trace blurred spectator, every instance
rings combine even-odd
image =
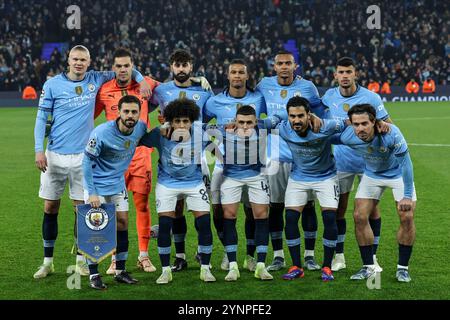
[[[433,79],[429,78],[423,83],[422,92],[425,93],[434,93],[436,89],[435,83]]]
[[[368,90],[372,91],[376,93],[379,93],[380,91],[380,84],[372,79],[370,79],[369,82],[368,87],[367,85]]]
[[[28,86],[23,90],[22,99],[36,99],[38,98],[36,90],[31,86]]]
[[[171,78],[167,59],[170,53],[176,48],[188,48],[195,57],[194,74],[205,75],[215,87],[223,85],[226,62],[234,58],[245,58],[251,67],[249,84],[256,84],[263,75],[273,75],[273,55],[284,46],[286,40],[294,40],[298,49],[300,74],[313,81],[319,86],[336,86],[333,74],[336,61],[343,56],[351,56],[357,62],[360,84],[367,85],[370,78],[380,83],[389,80],[391,84],[404,86],[412,76],[422,82],[429,77],[433,78],[437,85],[450,84],[450,13],[447,1],[418,1],[404,0],[394,1],[382,0],[377,2],[383,13],[381,30],[369,30],[366,26],[366,11],[367,3],[354,0],[343,1],[331,0],[316,1],[268,0],[225,0],[205,1],[183,0],[132,0],[112,2],[108,0],[78,0],[77,5],[81,8],[82,16],[81,30],[67,30],[66,25],[67,14],[65,9],[72,4],[73,0],[30,0],[25,7],[20,1],[1,1],[0,12],[0,90],[23,90],[28,84],[39,90],[47,78],[65,70],[67,53],[54,50],[48,62],[41,58],[43,44],[47,42],[67,42],[69,47],[82,43],[90,49],[92,60],[91,67],[100,70],[110,69],[113,50],[122,45],[128,46],[133,52],[136,66],[162,82]]]
[[[416,79],[411,79],[407,84],[405,88],[406,92],[411,94],[412,93],[417,94],[419,91],[419,84],[414,80]]]
[[[391,94],[390,81],[388,80],[384,82],[381,88],[381,89],[380,93],[385,94]]]

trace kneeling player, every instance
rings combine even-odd
[[[138,280],[132,278],[124,269],[128,254],[128,195],[125,185],[124,174],[131,161],[140,138],[146,133],[147,127],[144,122],[139,121],[141,102],[136,96],[125,96],[117,103],[120,117],[115,121],[104,123],[95,128],[91,134],[89,142],[86,148],[83,163],[85,202],[96,208],[102,203],[110,202],[115,204],[117,220],[117,237],[115,278],[119,283],[135,284]],[[102,281],[98,271],[98,265],[88,259],[90,274],[90,286],[95,289],[106,289],[106,285]]]
[[[198,120],[200,111],[194,101],[185,99],[178,99],[169,103],[164,111],[164,117],[169,123],[167,138],[161,135],[160,128],[156,128],[142,138],[141,144],[150,147],[156,147],[160,154],[158,169],[158,182],[156,186],[156,207],[159,217],[158,250],[162,266],[162,274],[155,282],[159,284],[165,284],[172,281],[172,273],[170,265],[171,241],[171,232],[175,215],[176,204],[179,199],[185,199],[188,209],[193,212],[196,219],[195,223],[198,228],[198,251],[201,257],[201,266],[200,279],[206,282],[212,282],[216,281],[210,270],[209,266],[212,250],[212,235],[210,223],[210,206],[208,194],[202,178],[201,161],[201,156],[203,148],[201,137],[202,129],[193,128],[194,121]]]
[[[229,281],[236,281],[240,276],[236,257],[237,247],[236,217],[241,199],[243,186],[248,189],[248,195],[255,221],[255,241],[257,256],[257,262],[254,276],[262,280],[272,280],[273,278],[267,270],[265,264],[269,238],[268,211],[270,200],[269,189],[267,179],[261,172],[263,162],[259,159],[259,155],[264,153],[259,150],[260,145],[265,149],[266,142],[259,143],[259,131],[255,127],[257,122],[255,109],[248,104],[237,109],[235,124],[236,128],[234,133],[227,132],[224,147],[224,179],[220,189],[222,206],[224,214],[224,243],[229,262],[229,271],[224,280]]]

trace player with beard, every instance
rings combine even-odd
[[[83,185],[85,202],[91,204],[92,208],[97,208],[103,203],[114,203],[116,208],[117,222],[117,239],[115,280],[120,283],[134,284],[138,281],[132,278],[125,268],[126,261],[128,256],[128,194],[125,183],[125,172],[128,168],[140,139],[147,131],[147,124],[139,120],[141,108],[141,103],[138,97],[127,95],[119,100],[118,104],[119,116],[116,121],[109,121],[98,126],[92,132],[85,150],[83,161],[83,170],[84,178]],[[106,290],[106,286],[102,281],[99,273],[98,264],[88,259],[90,275],[90,286],[95,289]]]
[[[202,121],[202,117],[207,100],[213,95],[212,91],[204,89],[201,84],[191,77],[193,69],[193,57],[188,51],[181,49],[177,49],[171,55],[169,59],[170,68],[173,75],[173,80],[159,85],[155,90],[152,98],[154,103],[159,105],[161,114],[163,114],[166,107],[169,103],[177,99],[186,99],[193,100],[200,109],[200,117],[198,121]],[[185,252],[185,240],[187,229],[186,219],[183,213],[184,203],[181,199],[177,204],[176,213],[176,217],[173,222],[173,233],[176,252],[176,258],[172,267],[172,271],[177,272],[187,268],[187,264]],[[202,163],[203,181],[209,190],[209,170],[206,162],[206,158],[203,154]],[[160,115],[160,122],[164,124],[164,119]],[[200,261],[198,253],[195,258]]]
[[[139,252],[137,264],[138,268],[148,272],[154,272],[156,269],[150,260],[148,253],[149,243],[151,231],[151,215],[149,205],[149,196],[152,184],[151,150],[143,146],[138,146],[130,166],[125,174],[125,179],[128,190],[133,192],[133,199],[136,211],[136,227],[138,236]],[[96,105],[94,118],[97,118],[104,110],[107,121],[111,121],[116,120],[118,116],[118,101],[125,95],[132,94],[138,97],[141,101],[141,120],[146,123],[148,128],[150,128],[149,111],[148,101],[143,99],[139,93],[139,84],[131,78],[131,73],[133,66],[133,61],[131,52],[127,49],[123,48],[119,48],[114,52],[112,69],[116,72],[116,78],[102,85],[96,97]],[[111,264],[107,271],[107,274],[115,274],[116,262],[115,255],[113,255]],[[152,90],[160,83],[149,77],[143,77]]]

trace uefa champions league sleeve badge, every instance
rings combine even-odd
[[[95,263],[99,263],[113,253],[116,247],[116,221],[115,204],[107,203],[98,208],[93,208],[88,204],[76,206],[78,210],[77,219],[77,240],[78,250],[84,255]]]

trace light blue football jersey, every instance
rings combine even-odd
[[[206,91],[199,85],[195,85],[188,87],[177,87],[174,81],[169,81],[169,82],[158,85],[154,91],[152,98],[152,102],[160,106],[161,115],[163,114],[166,106],[171,102],[177,99],[184,98],[189,99],[194,101],[200,109],[200,117],[199,121],[202,121],[205,106],[207,101],[214,94],[210,91]]]
[[[293,159],[293,167],[290,176],[293,180],[300,181],[322,181],[332,177],[336,174],[335,161],[332,154],[331,145],[331,139],[334,134],[342,132],[346,126],[343,121],[325,119],[323,125],[318,133],[314,133],[312,130],[308,129],[306,137],[302,137],[297,134],[288,121],[284,120],[276,127],[279,131],[280,137],[285,140],[291,151]]]
[[[364,174],[375,179],[394,179],[402,176],[402,170],[396,158],[408,152],[407,144],[401,132],[396,126],[391,124],[391,129],[389,133],[383,134],[377,134],[373,140],[369,142],[365,142],[357,137],[354,131],[353,127],[347,127],[344,132],[340,135],[340,142],[355,150],[358,154],[362,156],[365,166]]]
[[[44,150],[45,127],[48,116],[52,115],[52,123],[51,130],[48,137],[47,149],[60,154],[73,154],[82,153],[86,145],[90,134],[94,127],[94,115],[96,95],[102,84],[115,78],[115,73],[111,71],[106,72],[92,71],[88,71],[83,80],[77,81],[72,81],[63,73],[45,81],[39,103],[39,107],[35,127],[35,152],[40,152]],[[141,74],[133,69],[133,77],[138,82],[144,80]]]
[[[224,164],[223,167],[223,175],[237,180],[257,176],[262,173],[266,163],[266,158],[267,134],[264,139],[260,134],[260,130],[256,127],[251,136],[247,137],[241,137],[234,133],[226,132],[223,128],[221,129],[224,138],[222,147]]]
[[[211,119],[215,118],[217,125],[224,125],[234,120],[236,116],[236,113],[239,107],[245,105],[250,105],[255,109],[257,118],[259,118],[262,113],[267,113],[264,97],[260,92],[254,92],[247,90],[247,91],[244,97],[238,98],[233,97],[228,93],[221,93],[215,96],[210,97],[207,101],[204,114],[206,115],[207,119]]]
[[[379,95],[363,87],[358,86],[356,91],[352,96],[346,97],[342,96],[338,87],[327,90],[322,99],[323,104],[327,106],[330,117],[337,120],[344,120],[348,119],[347,111],[354,105],[366,103],[371,104],[376,110],[377,119],[384,120],[390,117],[389,116]],[[337,166],[337,170],[341,172],[358,173],[362,173],[364,170],[364,162],[361,156],[354,150],[344,145],[336,145],[334,148],[334,155],[336,159]]]
[[[285,121],[288,117],[286,106],[289,99],[295,96],[302,96],[310,102],[311,110],[318,116],[323,118],[325,113],[325,109],[321,102],[321,100],[317,89],[312,82],[302,78],[295,78],[291,85],[285,86],[279,84],[276,76],[264,77],[257,86],[256,90],[262,93],[266,102],[267,116],[271,117],[275,114]],[[289,148],[282,139],[279,139],[271,134],[269,138],[268,157],[271,159],[283,162],[291,162],[292,158]]]
[[[108,196],[118,194],[125,190],[125,182],[124,175],[132,159],[140,139],[147,131],[147,126],[143,121],[138,121],[133,131],[130,135],[125,135],[119,131],[117,121],[110,121],[100,125],[93,130],[90,136],[88,144],[85,147],[85,156],[91,160],[86,164],[91,165],[92,182],[90,179],[87,168],[85,168],[86,162],[84,160],[84,188],[92,195]]]
[[[141,144],[150,147],[155,147],[159,150],[158,173],[158,182],[168,188],[176,189],[179,188],[191,188],[200,185],[203,181],[201,166],[201,156],[207,142],[203,142],[203,128],[199,125],[195,124],[191,130],[191,139],[184,142],[177,142],[160,135],[160,127],[155,128],[141,139]]]

